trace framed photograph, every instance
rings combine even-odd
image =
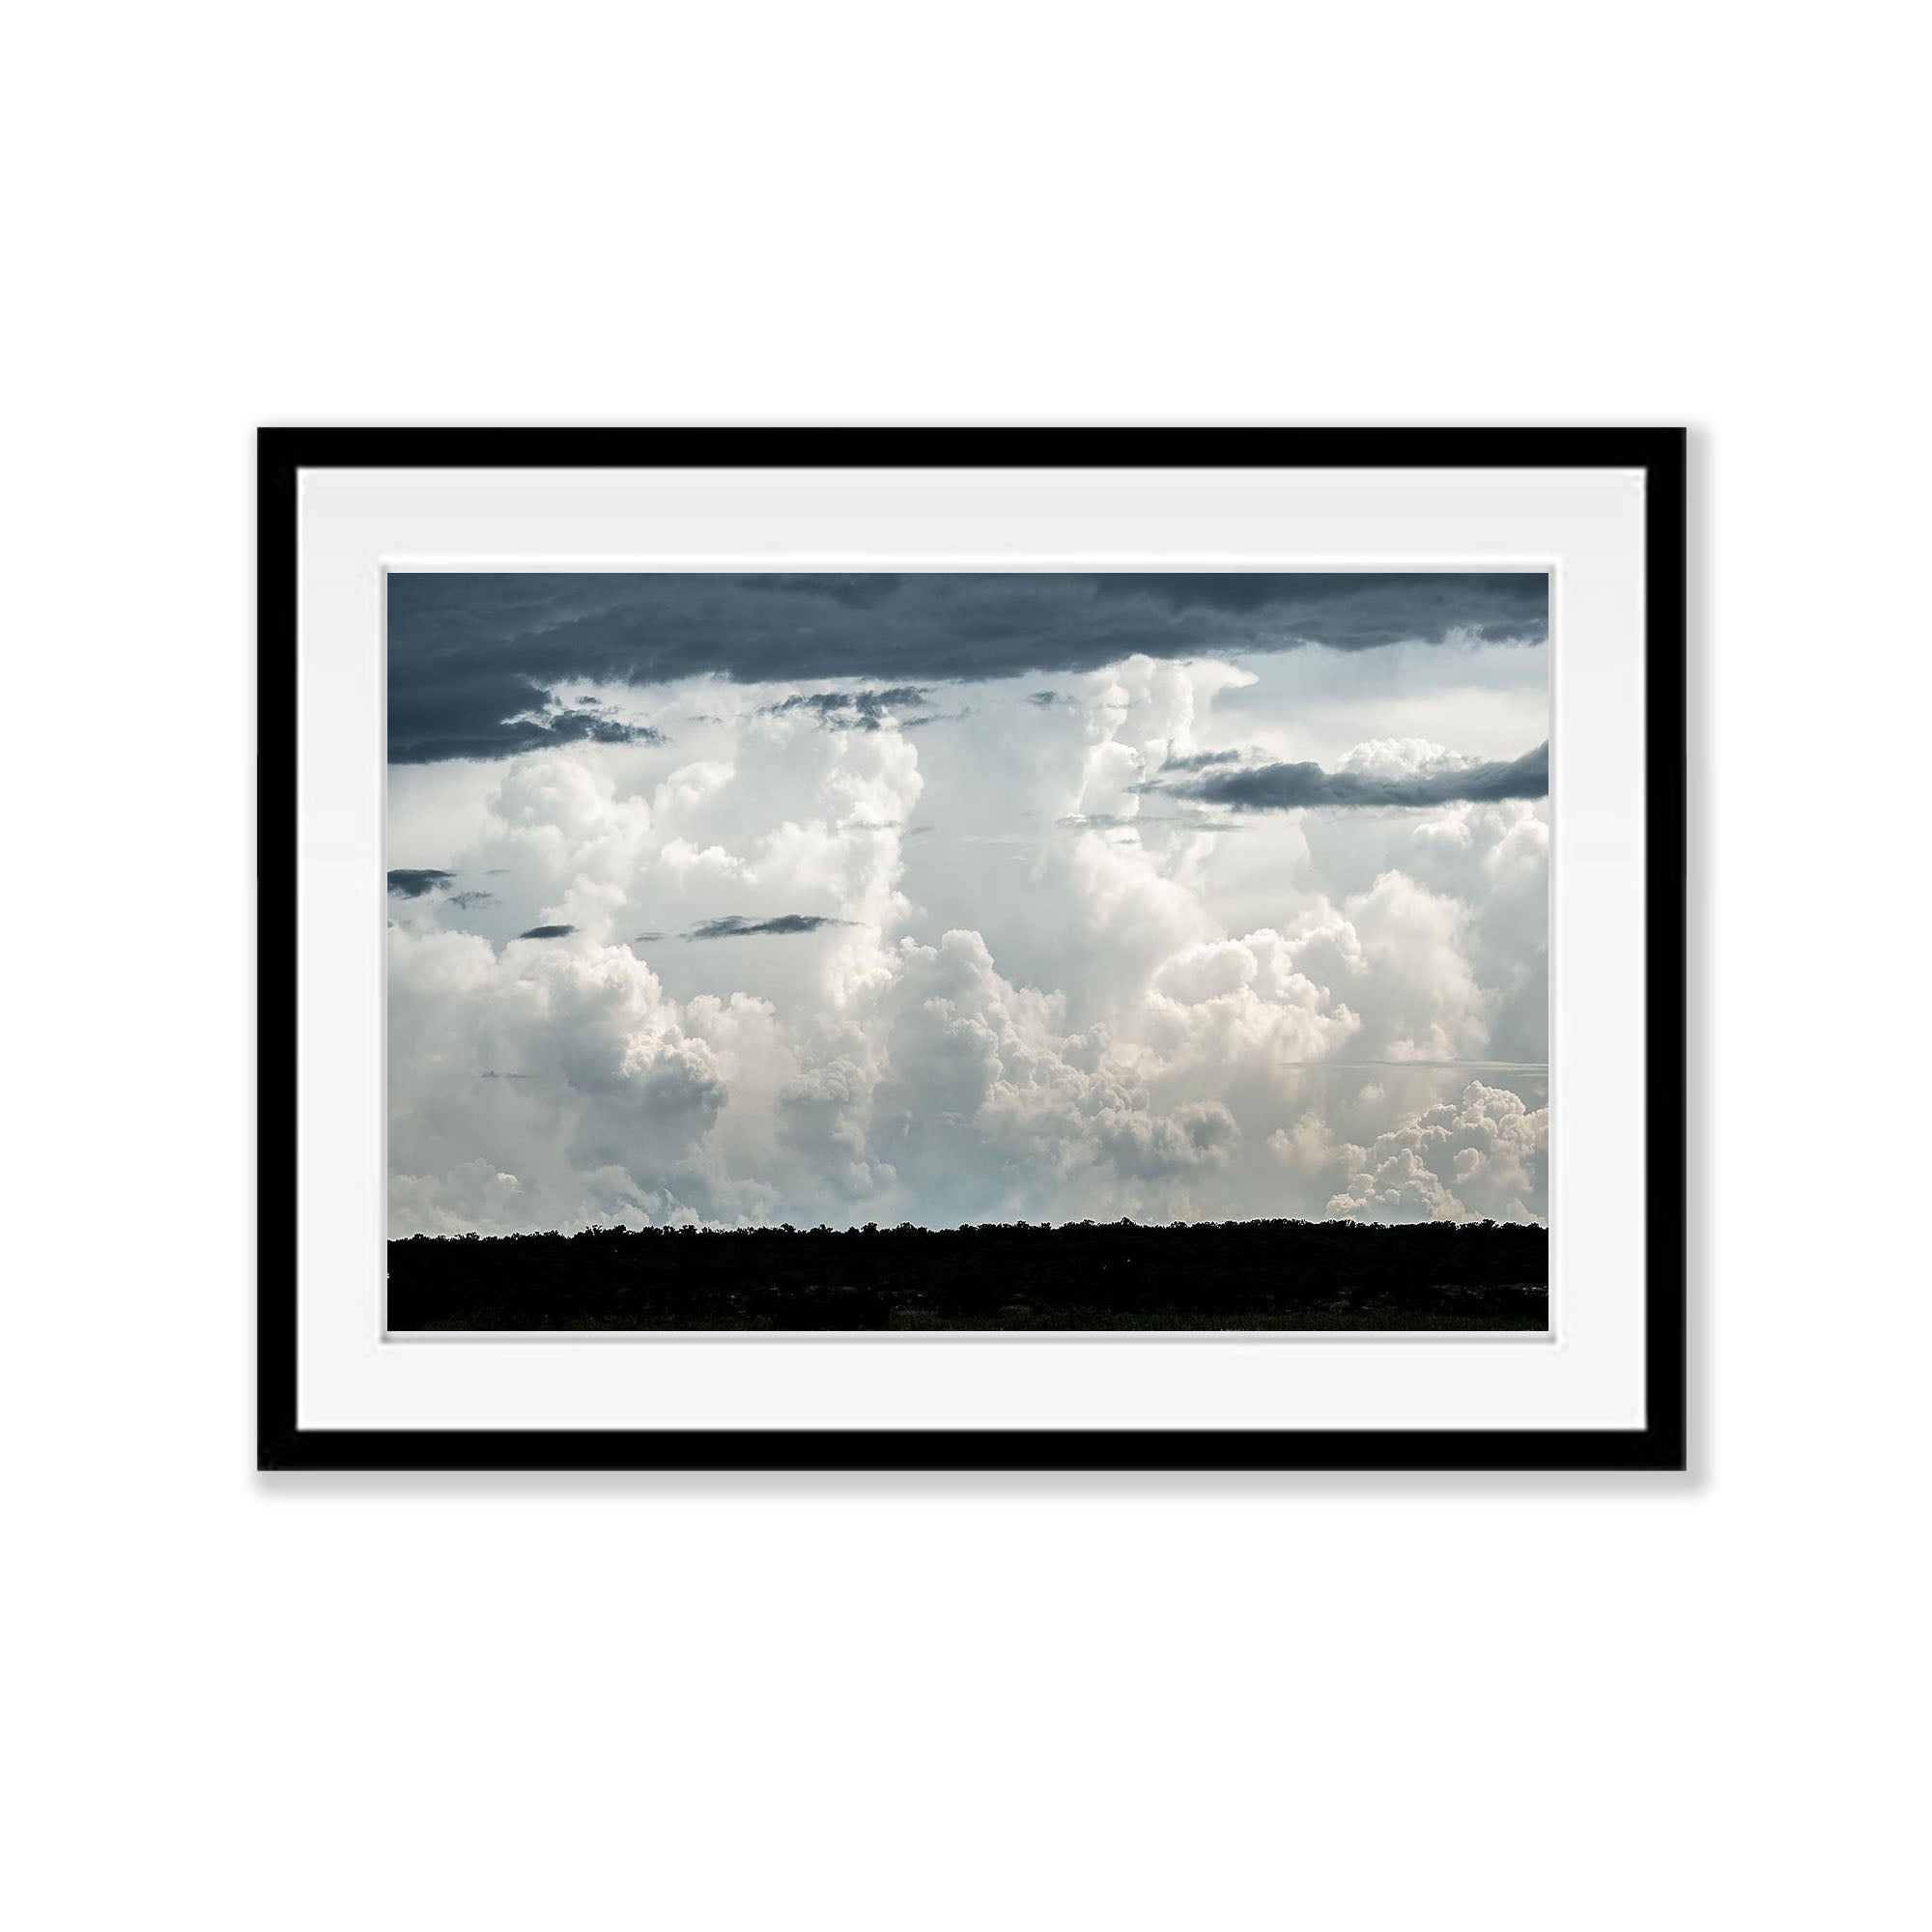
[[[260,438],[260,1464],[265,1468],[1680,1468],[1685,1463],[1685,438],[1680,430],[271,430]]]

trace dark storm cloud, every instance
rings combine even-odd
[[[1144,789],[1168,790],[1182,797],[1247,810],[1279,810],[1329,806],[1434,807],[1456,802],[1491,802],[1547,796],[1548,788],[1548,748],[1547,742],[1516,760],[1473,765],[1461,770],[1422,773],[1387,778],[1349,771],[1326,771],[1314,763],[1279,763],[1216,772],[1176,787],[1155,782]]]
[[[455,875],[447,871],[434,868],[392,868],[386,874],[387,891],[390,895],[406,898],[419,898],[450,883]]]
[[[539,940],[566,937],[575,933],[578,928],[572,923],[540,924],[527,929],[518,935],[519,939]]]
[[[688,939],[702,940],[757,935],[788,935],[811,933],[825,927],[846,925],[849,922],[824,916],[793,913],[757,921],[739,916],[727,916],[702,922],[683,935]]]
[[[1118,600],[1150,599],[1179,614],[1201,613],[1262,619],[1288,627],[1293,641],[1361,650],[1412,639],[1439,641],[1456,633],[1480,641],[1541,640],[1547,634],[1548,582],[1546,573],[1339,574],[1303,575],[1190,573],[1155,575],[1111,574],[1095,578],[1101,596]]]
[[[399,652],[392,628],[389,663],[388,759],[393,764],[424,763],[457,758],[498,759],[579,742],[657,745],[667,742],[663,733],[649,726],[626,724],[595,708],[545,712],[547,685],[523,671],[496,668],[482,661],[431,667]]]
[[[1179,756],[1169,756],[1164,760],[1161,768],[1163,772],[1189,772],[1240,762],[1243,755],[1239,751],[1222,750]]]
[[[1137,653],[1168,659],[1321,647],[1358,651],[1401,641],[1543,641],[1548,625],[1546,574],[1365,574],[752,576],[665,574],[566,575],[392,573],[388,581],[390,761],[500,757],[566,742],[654,742],[653,734],[581,708],[543,716],[547,694],[612,684],[646,685],[709,674],[743,683],[870,679],[891,690],[1035,673],[1087,672]]]
[[[806,593],[848,609],[863,610],[875,609],[895,595],[903,580],[892,573],[760,573],[732,580],[750,592],[764,595]]]
[[[818,693],[793,696],[763,709],[774,715],[809,710],[830,728],[878,730],[889,714],[925,704],[928,695],[919,686],[901,685],[886,689],[842,693]]]
[[[448,904],[465,911],[498,903],[497,895],[482,890],[467,890],[462,892],[453,893],[448,895]]]

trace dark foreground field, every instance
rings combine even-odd
[[[388,1323],[391,1330],[981,1330],[1543,1329],[1547,1326],[1548,1231],[1533,1227],[1435,1223],[1403,1227],[1274,1221],[1161,1227],[1127,1224],[834,1231],[614,1231],[481,1238],[412,1238],[388,1244]]]

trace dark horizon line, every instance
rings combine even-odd
[[[767,1223],[737,1227],[710,1227],[687,1223],[636,1227],[619,1223],[570,1230],[555,1228],[489,1235],[470,1232],[452,1234],[419,1233],[387,1236],[387,1247],[414,1241],[448,1242],[501,1242],[543,1239],[572,1240],[607,1236],[636,1236],[823,1235],[839,1236],[931,1236],[1025,1232],[1041,1234],[1127,1228],[1143,1234],[1266,1227],[1379,1232],[1437,1229],[1459,1231],[1520,1229],[1548,1235],[1548,1220],[1512,1221],[1481,1218],[1390,1221],[1343,1216],[1321,1219],[1299,1216],[1256,1216],[1247,1218],[1187,1221],[1141,1221],[1128,1216],[1111,1220],[974,1222],[936,1227],[916,1223],[798,1226],[790,1223]]]

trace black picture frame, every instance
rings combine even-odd
[[[1090,429],[288,428],[258,432],[258,878],[285,884],[298,862],[295,750],[297,700],[298,472],[318,468],[1611,468],[1645,471],[1646,872],[1645,1424],[1627,1430],[356,1430],[301,1428],[297,1411],[296,1036],[293,898],[264,891],[258,933],[258,1468],[275,1470],[1684,1470],[1687,1457],[1686,995],[1687,672],[1686,432],[1675,428]]]

